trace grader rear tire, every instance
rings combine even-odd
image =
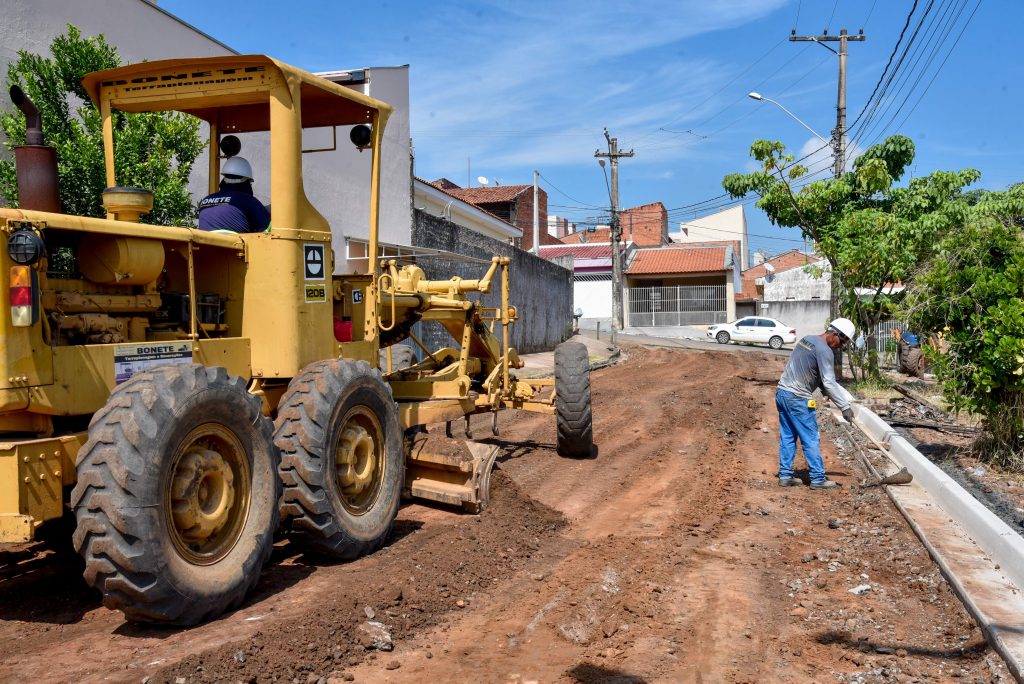
[[[591,456],[593,449],[592,419],[589,356],[586,346],[578,342],[569,341],[561,344],[556,348],[554,358],[555,371],[556,403],[557,452],[562,456],[579,458]]]
[[[175,364],[142,371],[115,389],[104,408],[93,416],[87,441],[78,456],[77,481],[71,499],[78,523],[72,543],[85,560],[85,581],[102,592],[104,606],[122,611],[129,620],[192,626],[238,606],[257,580],[271,550],[278,519],[280,485],[277,477],[278,455],[272,440],[272,424],[261,413],[261,401],[247,391],[243,379],[228,376],[225,369],[194,364]]]
[[[385,542],[397,513],[404,476],[404,454],[397,405],[379,372],[365,363],[335,359],[311,363],[292,382],[280,403],[274,440],[282,452],[280,475],[284,485],[280,514],[290,523],[295,539],[315,552],[334,558],[351,559],[372,552]]]

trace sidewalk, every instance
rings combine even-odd
[[[525,364],[523,368],[514,370],[514,374],[522,378],[554,377],[554,350],[520,355]],[[591,369],[605,366],[615,362],[619,355],[619,347],[611,345],[607,340],[598,340],[582,335],[575,335],[571,339],[587,346]]]

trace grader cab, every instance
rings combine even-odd
[[[43,524],[74,510],[74,545],[85,559],[85,580],[103,593],[104,604],[135,620],[191,625],[237,606],[257,579],[280,525],[295,541],[333,557],[354,558],[384,544],[403,494],[475,508],[485,504],[496,446],[472,443],[464,450],[431,451],[425,426],[465,419],[510,408],[556,414],[560,453],[586,456],[592,447],[587,356],[584,346],[566,342],[556,351],[556,379],[520,380],[512,372],[521,365],[507,333],[519,314],[509,302],[509,259],[494,256],[482,278],[431,281],[417,264],[378,260],[379,157],[391,106],[262,55],[150,62],[91,74],[83,81],[102,117],[106,164],[105,219],[64,215],[54,203],[55,175],[23,167],[19,150],[20,208],[0,210],[6,248],[0,248],[0,294],[10,305],[0,321],[0,543],[29,541]],[[151,192],[117,186],[113,112],[179,111],[209,124],[211,191],[216,188],[221,160],[215,152],[226,135],[265,132],[269,141],[272,229],[258,234],[226,234],[137,222],[152,206]],[[370,136],[369,268],[363,273],[335,274],[330,226],[303,192],[302,133],[304,128],[368,125]],[[414,324],[434,320],[453,336],[452,347],[427,350],[416,336]],[[422,347],[421,361],[380,349],[407,339]],[[475,296],[500,287],[500,307],[483,308]],[[338,322],[352,332],[339,341]]]

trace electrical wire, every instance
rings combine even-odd
[[[879,130],[883,133],[900,113],[924,75],[930,67],[938,51],[948,38],[950,32],[962,13],[968,0],[964,0],[956,14],[951,14],[957,0],[950,0],[938,14],[933,14],[925,30],[925,34],[941,35],[941,37],[930,41],[930,45],[918,50],[907,64],[907,68],[895,82],[891,97],[878,111],[877,118],[873,116],[860,128],[855,137],[862,139],[873,139],[872,131]],[[918,68],[926,54],[928,55],[923,68]],[[908,89],[907,87],[916,72],[916,78]],[[888,122],[882,126],[882,122],[885,117],[889,117]],[[895,106],[895,113],[890,114]]]
[[[904,24],[897,41],[890,55],[886,65],[875,86],[861,111],[851,124],[847,128],[848,131],[855,127],[871,104],[881,85],[897,52],[912,19],[913,15],[916,10],[919,0],[913,0],[913,4]]]
[[[941,49],[946,45],[951,34],[958,24],[969,0],[963,0],[956,12],[937,32],[942,34],[938,40],[933,41],[933,45],[923,66],[917,73],[917,77],[906,93],[896,110],[882,127],[873,126],[871,131],[864,132],[864,138],[870,138],[872,142],[876,141],[892,128],[893,124],[905,107],[923,79],[929,72]],[[965,21],[959,33],[938,68],[934,71],[924,90],[917,98],[912,107],[903,118],[896,130],[900,129],[923,98],[946,63],[962,37],[978,8],[979,2]],[[947,9],[952,9],[952,3]]]
[[[883,101],[905,60],[910,53],[924,23],[934,6],[935,0],[929,1],[915,28],[881,90],[868,112],[867,117],[861,125],[862,130],[867,127],[874,118],[880,105]],[[854,130],[857,120],[847,128],[848,132]]]

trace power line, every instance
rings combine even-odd
[[[877,118],[873,117],[863,125],[857,135],[862,139],[877,139],[872,133],[876,130],[883,134],[900,113],[934,60],[961,15],[968,0],[964,0],[956,14],[952,13],[956,0],[952,0],[944,6],[941,14],[933,14],[924,34],[941,35],[941,38],[931,40],[931,50],[927,47],[917,50],[906,71],[902,74],[897,82],[890,98],[881,109]],[[923,68],[918,69],[918,65],[922,63],[922,58],[927,55]],[[889,121],[882,126],[882,118],[889,116]],[[888,116],[895,106],[895,112]],[[916,71],[916,79],[912,82]]]
[[[596,205],[590,205],[569,195],[560,189],[544,175],[538,172],[538,175],[545,180],[545,182],[549,185],[555,190],[562,195],[575,202],[581,205],[584,205],[588,208],[595,209],[600,208]]]
[[[910,11],[907,16],[905,23],[898,39],[890,55],[886,65],[875,86],[870,96],[866,101],[862,110],[850,125],[851,130],[855,127],[870,105],[887,73],[890,66],[895,55],[898,50],[918,4],[918,0],[913,0],[913,4]]]
[[[925,21],[928,17],[934,5],[935,0],[929,0],[928,4],[916,25],[899,58],[872,106],[857,135],[854,136],[855,139],[862,137],[863,131],[870,123],[874,118],[879,106],[884,100],[889,89],[895,79],[914,44]]]
[[[975,15],[981,4],[981,0],[977,0],[976,4],[950,49],[941,63],[932,76],[928,84],[911,109],[900,123],[898,128],[902,128],[905,123],[913,113],[931,87],[937,77],[960,41],[964,33]]]

